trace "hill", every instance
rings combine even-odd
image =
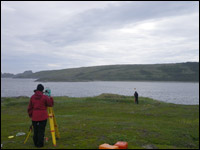
[[[16,75],[15,77],[18,78],[36,78],[38,82],[39,81],[68,81],[72,82],[81,81],[195,81],[195,82],[199,81],[199,62],[188,62],[184,63],[164,64],[137,65],[112,65],[102,66],[86,67],[66,69],[59,70],[43,71],[32,73]]]
[[[10,73],[1,73],[1,78],[12,78],[16,75]]]

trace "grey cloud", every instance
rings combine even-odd
[[[71,44],[76,44],[82,42],[98,40],[102,38],[97,32],[106,32],[106,30],[117,28],[120,28],[130,23],[136,23],[148,19],[148,20],[178,15],[186,13],[190,13],[194,12],[195,3],[187,2],[132,2],[128,3],[125,3],[119,6],[113,6],[107,7],[103,9],[92,9],[76,15],[66,20],[63,17],[61,23],[56,23],[47,29],[43,28],[43,31],[35,35],[34,34],[20,37],[24,40],[42,40],[54,46],[63,46]]]
[[[149,20],[178,15],[182,15],[186,13],[193,13],[196,6],[196,2],[131,2],[129,3],[125,3],[119,6],[113,6],[107,7],[103,9],[93,9],[89,10],[77,15],[73,16],[70,20],[62,21],[62,24],[56,24],[56,27],[50,29],[44,30],[43,38],[41,36],[41,40],[56,46],[62,46],[70,44],[76,44],[82,42],[102,39],[98,36],[98,32],[106,32],[106,30],[117,28],[120,28],[130,23],[135,23],[143,21],[147,19]],[[62,19],[65,20],[65,18]]]

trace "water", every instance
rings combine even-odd
[[[138,92],[139,96],[148,97],[158,100],[176,104],[199,105],[199,82],[192,83],[194,82],[115,82],[107,81],[85,82],[44,82],[46,83],[40,82],[34,82],[34,79],[21,79],[1,78],[1,97],[9,97],[26,96],[30,97],[33,93],[33,90],[36,89],[37,85],[40,83],[47,87],[51,88],[52,96],[58,96],[81,97],[86,97],[95,96],[99,95],[103,93],[110,93],[131,96],[133,96],[135,87]]]

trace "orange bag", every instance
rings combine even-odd
[[[100,144],[99,149],[119,149],[119,147],[114,145],[110,145],[106,143],[105,143],[101,145]]]
[[[127,149],[128,147],[128,143],[123,141],[119,141],[114,145],[117,146],[120,148],[118,149]]]

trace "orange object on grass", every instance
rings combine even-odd
[[[110,145],[106,143],[105,143],[101,145],[100,144],[99,149],[119,149],[119,147],[114,145]]]
[[[128,147],[128,143],[123,141],[119,141],[114,145],[117,146],[120,148],[118,149],[127,149]]]

